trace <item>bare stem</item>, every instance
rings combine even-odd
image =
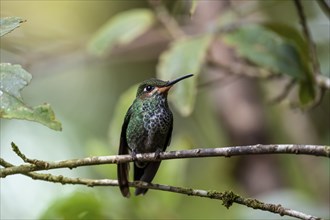
[[[319,86],[326,89],[330,90],[330,78],[327,77],[323,75],[317,75],[316,77],[316,81]]]
[[[303,33],[306,39],[308,46],[309,53],[311,62],[312,62],[313,71],[314,75],[319,75],[320,73],[320,68],[319,63],[317,57],[317,53],[316,48],[314,43],[309,29],[307,24],[306,17],[304,13],[303,6],[301,2],[301,0],[294,0],[294,1],[297,11],[300,21],[302,27]]]
[[[329,19],[330,17],[330,4],[329,0],[327,4],[326,0],[317,0],[317,4],[318,3],[320,7],[326,15]]]
[[[3,178],[7,176],[20,173],[22,174],[34,171],[55,169],[64,168],[68,168],[70,169],[83,166],[107,164],[115,164],[129,162],[136,160],[141,161],[154,161],[174,159],[187,158],[216,157],[227,157],[243,155],[275,154],[301,154],[328,157],[330,157],[330,146],[308,145],[259,145],[241,146],[217,148],[205,148],[188,150],[172,151],[160,153],[158,157],[155,156],[155,153],[137,154],[135,158],[130,155],[95,156],[79,159],[73,159],[54,162],[50,161],[50,162],[32,159],[28,159],[18,148],[13,142],[12,145],[15,150],[15,153],[25,161],[29,161],[28,164],[24,164],[16,166],[0,169],[0,178]],[[4,166],[2,157],[0,159],[0,165]]]
[[[149,3],[153,8],[159,21],[161,22],[170,34],[174,40],[185,36],[185,34],[180,27],[174,18],[171,16],[166,8],[160,1],[156,0],[149,0]]]
[[[283,91],[276,97],[272,100],[269,102],[272,104],[279,103],[283,101],[286,97],[288,97],[289,94],[293,88],[296,82],[296,79],[291,79],[285,86]]]

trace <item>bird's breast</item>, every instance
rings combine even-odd
[[[145,149],[149,152],[152,152],[158,149],[164,149],[166,142],[167,135],[169,131],[170,127],[172,123],[172,114],[170,110],[168,108],[164,107],[160,107],[150,111],[146,111],[144,114],[143,120],[144,128],[146,129],[147,133],[147,137],[144,142],[145,146],[144,145]]]
[[[169,130],[173,122],[172,113],[168,107],[165,103],[160,102],[158,103],[143,103],[141,107],[139,112],[136,112],[137,115],[133,117],[134,119],[129,123],[128,128],[127,138],[132,141],[128,141],[131,149],[136,149],[134,150],[138,153],[154,152],[158,149],[164,149],[166,144],[167,139]]]

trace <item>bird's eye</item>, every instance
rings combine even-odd
[[[153,86],[149,85],[147,85],[144,89],[145,92],[149,92],[153,90],[155,88]]]

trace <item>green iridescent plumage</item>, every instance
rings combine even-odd
[[[136,98],[126,114],[121,133],[119,151],[119,155],[131,153],[133,154],[141,153],[160,152],[165,151],[170,142],[173,125],[173,117],[167,102],[167,92],[173,85],[181,80],[193,76],[190,74],[168,82],[155,79],[150,79],[141,83],[137,91]],[[134,181],[138,180],[151,183],[159,167],[160,162],[134,162]],[[129,163],[119,163],[117,169],[119,185],[123,196],[128,197],[130,196],[128,184],[128,179]],[[145,194],[147,189],[137,188],[134,195]]]

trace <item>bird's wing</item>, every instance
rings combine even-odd
[[[117,166],[117,171],[119,187],[123,196],[125,197],[129,197],[130,195],[129,187],[128,183],[129,169],[129,163],[119,163]],[[126,137],[126,133],[128,124],[132,113],[131,107],[130,107],[127,112],[122,127],[120,138],[119,152],[117,153],[120,155],[124,155],[129,153],[128,150],[128,145]]]
[[[164,152],[166,149],[170,144],[172,135],[173,125],[173,116],[171,116],[172,118],[169,129],[166,140],[166,143],[163,150]]]

